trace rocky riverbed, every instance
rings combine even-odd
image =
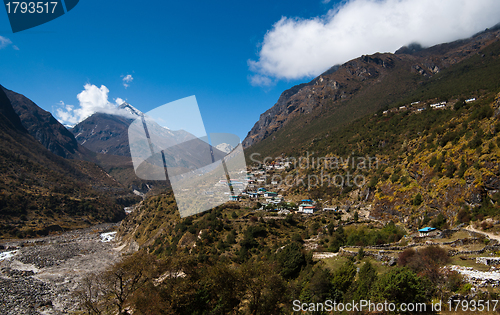
[[[0,314],[18,315],[23,314],[68,314],[77,309],[77,301],[73,294],[78,288],[80,279],[89,274],[102,271],[120,260],[122,247],[118,247],[113,238],[115,225],[107,224],[86,229],[69,232],[59,235],[27,240],[6,240],[0,241],[1,248],[0,253]]]

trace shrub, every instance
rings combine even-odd
[[[465,295],[469,293],[472,287],[473,286],[469,283],[464,283],[466,284],[463,284],[460,288],[458,292],[463,295]]]
[[[305,255],[302,253],[300,245],[296,243],[291,243],[278,252],[276,256],[277,261],[281,268],[280,274],[285,278],[295,278],[299,273],[302,267],[306,265]]]
[[[406,268],[395,268],[380,277],[375,285],[374,296],[376,301],[385,301],[399,305],[402,303],[417,303],[428,302],[428,298],[426,296],[426,290],[423,281],[412,271]]]
[[[438,216],[431,221],[431,226],[435,228],[441,229],[442,228],[447,225],[446,218],[442,213],[439,213]]]
[[[457,217],[457,221],[460,223],[467,223],[471,220],[471,216],[470,212],[464,209],[462,209],[458,212]]]
[[[416,254],[416,251],[412,248],[407,248],[399,254],[398,261],[398,265],[401,266],[405,266],[409,264],[409,262],[413,259]]]
[[[352,261],[349,260],[333,273],[332,278],[332,286],[338,291],[341,291],[336,294],[341,296],[347,292],[350,286],[351,286],[356,275],[357,270]]]
[[[414,198],[412,202],[413,205],[418,206],[422,204],[423,200],[422,196],[419,192]]]

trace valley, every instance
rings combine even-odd
[[[274,106],[262,114],[243,141],[247,170],[232,177],[223,175],[215,186],[237,188],[242,194],[220,193],[228,201],[204,212],[181,218],[169,181],[139,179],[134,172],[128,135],[129,125],[143,113],[124,101],[112,113],[93,113],[71,128],[64,127],[52,115],[21,94],[0,87],[0,314],[290,314],[296,300],[315,305],[326,300],[345,301],[369,300],[377,302],[433,304],[436,300],[447,301],[499,300],[500,292],[500,30],[498,25],[465,39],[425,48],[419,46],[403,47],[394,53],[367,54],[333,67],[310,81],[284,91]],[[192,135],[159,126],[140,127],[161,136],[166,143],[185,143]],[[206,165],[193,154],[184,159],[164,152],[181,170]],[[212,162],[235,148],[224,142],[213,148],[204,144],[204,153],[211,152]],[[198,191],[190,185],[183,187],[183,193],[211,198],[217,188]],[[185,151],[201,151],[197,138]]]
[[[120,260],[121,253],[114,240],[104,238],[106,234],[116,228],[116,224],[104,224],[84,229],[46,237],[21,240],[1,240],[0,245],[4,250],[4,256],[0,258],[0,313],[5,314],[71,314],[78,309],[76,292],[81,284],[83,279],[90,274],[102,272]]]

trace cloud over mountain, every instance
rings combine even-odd
[[[283,17],[265,34],[258,55],[258,60],[248,60],[248,66],[254,74],[249,81],[254,85],[268,85],[277,79],[296,79],[315,76],[336,64],[341,64],[360,55],[378,52],[393,52],[402,46],[415,42],[428,46],[468,37],[500,22],[500,1],[495,0],[348,0],[328,11],[326,15],[307,19]]]
[[[102,85],[100,88],[92,84],[88,83],[84,85],[84,90],[77,95],[77,99],[79,100],[79,106],[69,105],[61,101],[60,107],[56,111],[56,118],[62,123],[68,125],[74,125],[97,112],[118,115],[126,117],[135,118],[129,111],[118,107],[124,100],[120,98],[116,98],[114,103],[109,102],[108,98],[109,90],[106,86]]]

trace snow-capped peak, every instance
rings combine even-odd
[[[221,151],[226,153],[230,153],[234,148],[229,144],[225,143],[221,143],[216,146],[216,150],[217,149]]]
[[[130,113],[130,114],[134,116],[140,117],[144,114],[143,113],[131,105],[126,102],[123,102],[122,104],[118,106],[121,109],[123,109]]]

